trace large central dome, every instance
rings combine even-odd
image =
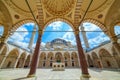
[[[71,10],[72,10],[73,7],[75,3],[75,0],[42,0],[43,2],[44,7],[45,7],[48,12],[54,15],[62,15],[66,14]]]

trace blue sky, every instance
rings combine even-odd
[[[65,41],[69,41],[74,45],[76,45],[76,42],[74,34],[72,31],[72,28],[66,23],[59,21],[55,22],[54,22],[48,25],[44,30],[45,31],[43,35],[42,36],[42,41],[41,45],[44,46],[46,42],[49,42],[53,40],[54,39],[59,38],[67,40]],[[17,31],[16,30],[12,36],[11,34],[11,37],[7,40],[13,42],[15,44],[20,46],[24,48],[27,48],[29,43],[32,32],[33,31],[34,23],[28,23],[26,24],[25,24],[18,28]],[[88,23],[84,23],[83,25],[85,29],[85,31],[89,31],[91,32],[87,32],[86,35],[87,36],[90,48],[91,48],[95,47],[99,45],[103,42],[109,40],[109,38],[102,32],[100,28],[95,25],[91,23],[86,22]],[[120,26],[116,26],[115,29],[116,33],[115,31],[116,34],[120,34]],[[83,48],[85,48],[84,42],[80,31],[81,44],[82,43]],[[38,36],[38,32],[36,32],[36,34],[33,46],[34,47]],[[4,31],[2,27],[0,27],[0,35],[2,35],[3,31]],[[59,32],[60,31],[64,31],[63,32]],[[100,32],[95,32],[98,31]],[[59,31],[57,32],[55,31]]]

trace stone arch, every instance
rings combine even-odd
[[[89,67],[93,67],[93,61],[90,55],[88,54],[87,53],[87,57],[88,65]]]
[[[101,60],[99,58],[95,52],[92,52],[91,55],[92,55],[94,67],[101,68],[102,68]]]
[[[30,67],[30,62],[31,64],[30,60],[31,62],[31,55],[29,54],[26,59],[24,67],[26,68]]]
[[[1,4],[0,11],[2,15],[1,16],[2,22],[0,23],[2,23],[4,27],[4,31],[3,35],[4,39],[3,41],[7,38],[8,34],[8,31],[11,26],[13,22],[12,23],[12,18],[9,11],[7,7],[2,0],[1,2],[0,0],[0,6]],[[6,23],[7,23],[7,24],[6,25]]]
[[[18,49],[15,49],[11,50],[7,56],[5,61],[2,67],[3,68],[15,68],[16,67],[16,63],[18,59],[19,53]]]
[[[76,52],[72,52],[71,57],[72,63],[72,67],[78,67],[79,66],[77,53]]]
[[[61,21],[66,23],[71,26],[71,27],[73,30],[74,31],[75,30],[74,27],[73,23],[70,21],[66,19],[60,18],[54,18],[49,20],[45,23],[44,28],[44,29],[50,24],[57,21]]]
[[[115,68],[119,66],[117,65],[115,60],[113,56],[105,49],[101,48],[103,49],[100,49],[99,53],[100,59],[101,57],[102,64],[104,68]]]
[[[17,64],[16,68],[23,68],[24,67],[25,59],[27,54],[24,52],[23,52],[20,57]]]
[[[56,52],[55,57],[55,62],[64,62],[64,60],[63,56],[61,52]]]
[[[51,52],[50,51],[47,55],[47,67],[52,67],[52,63],[54,62],[54,54]]]
[[[84,19],[82,22],[82,23],[87,22],[93,23],[94,24],[98,26],[104,33],[108,35],[110,33],[107,33],[107,29],[105,25],[101,22],[95,19],[89,18],[88,19]]]
[[[29,23],[35,23],[33,19],[26,19],[22,20],[14,24],[13,25],[13,26],[11,30],[15,31],[21,26],[24,24]],[[9,36],[13,34],[14,33],[10,33]]]
[[[46,58],[47,60],[46,54],[47,53],[43,52],[41,53],[40,54],[39,63],[38,67],[46,67]]]
[[[109,28],[109,34],[111,38],[112,41],[112,38],[114,38],[117,42],[118,38],[116,35],[115,30],[115,28],[118,24],[120,27],[120,21],[117,22],[112,24]]]
[[[70,53],[69,52],[65,52],[64,55],[64,57],[65,67],[70,67],[71,66],[70,57]]]
[[[7,45],[3,45],[3,49],[1,50],[0,57],[0,66],[2,62],[4,58],[5,58],[8,51],[8,49]]]

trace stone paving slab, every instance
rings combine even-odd
[[[65,69],[65,71],[52,71],[52,69],[37,69],[36,76],[37,77],[30,78],[26,78],[27,74],[29,73],[29,69],[1,69],[0,72],[0,80],[80,80],[81,72],[81,70],[76,68],[77,69]],[[120,71],[118,70],[107,70],[93,69],[89,69],[89,72],[91,76],[90,80],[120,80]]]

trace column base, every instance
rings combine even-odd
[[[82,77],[81,75],[80,80],[89,80],[90,77],[92,77],[88,74],[82,74]]]
[[[35,74],[31,75],[26,76],[29,77],[27,78],[35,77]]]

